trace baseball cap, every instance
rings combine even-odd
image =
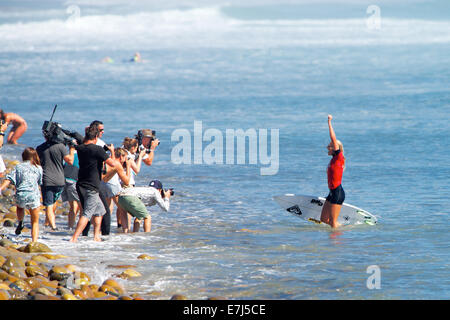
[[[149,185],[151,187],[153,187],[157,189],[161,189],[163,188],[162,183],[158,180],[152,180]]]

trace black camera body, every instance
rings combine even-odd
[[[170,189],[164,189],[166,190],[161,189],[161,197],[164,198],[165,198],[165,196],[164,192],[170,191],[170,195],[173,196],[174,194],[174,189],[172,188],[168,188]]]
[[[137,136],[136,134],[136,138],[138,141],[139,148],[140,152],[144,147],[146,149],[146,153],[150,153],[150,150],[152,142],[156,139],[156,132],[155,130],[143,129],[141,130],[139,130]],[[143,142],[144,137],[148,137],[150,138],[148,144],[144,145]],[[159,142],[158,145],[160,144]],[[151,135],[150,133],[151,131]]]
[[[83,136],[75,131],[71,131],[63,129],[59,123],[52,121],[53,115],[56,109],[57,105],[55,105],[51,119],[49,121],[45,121],[42,127],[42,131],[44,136],[49,142],[54,143],[62,143],[67,146],[75,146],[74,139],[77,144],[82,144],[83,140]]]

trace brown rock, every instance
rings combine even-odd
[[[14,227],[14,220],[10,219],[4,219],[3,222],[3,226],[6,227]]]
[[[125,291],[124,288],[115,280],[110,278],[106,280],[105,280],[102,285],[106,285],[111,287],[115,289],[118,294],[123,295]]]
[[[146,254],[142,254],[140,255],[136,258],[143,260],[153,260],[157,258],[155,257],[153,257]]]
[[[14,244],[13,242],[8,239],[4,238],[0,240],[0,246],[4,247],[8,247]]]
[[[28,292],[32,289],[27,282],[21,279],[18,280],[10,284],[9,287],[13,289],[19,290],[24,292]]]
[[[8,291],[3,289],[0,289],[0,300],[8,300],[10,299],[10,295]]]
[[[99,298],[107,296],[107,293],[99,291],[95,291],[94,293],[94,297],[97,298]]]
[[[19,257],[15,257],[9,256],[5,261],[2,266],[2,269],[5,270],[8,268],[13,267],[25,267],[25,262],[23,258]]]
[[[16,213],[9,212],[5,214],[3,218],[6,219],[10,219],[14,221],[18,220],[17,219],[17,217]]]
[[[45,252],[52,252],[52,250],[46,245],[42,243],[36,242],[31,242],[33,243],[29,243],[24,249],[24,252],[28,253]]]
[[[140,273],[132,269],[125,269],[119,276],[120,278],[127,279],[135,277],[138,277],[143,276]]]
[[[48,273],[40,268],[39,266],[28,266],[30,267],[26,267],[25,272],[28,277],[33,277],[39,275],[41,275],[45,277],[48,277]]]
[[[94,292],[89,285],[82,285],[80,289],[87,297],[88,299],[90,298],[94,298]]]
[[[187,300],[187,297],[181,294],[176,294],[172,296],[171,299],[172,300]]]
[[[48,262],[48,259],[42,255],[38,254],[39,255],[34,255],[31,259],[31,260],[39,263],[43,263]]]
[[[83,291],[79,289],[73,289],[72,292],[74,296],[84,300],[88,298],[87,295],[85,295]]]
[[[65,293],[67,294],[63,294],[62,297],[63,300],[80,300],[77,297],[72,294],[71,294]]]

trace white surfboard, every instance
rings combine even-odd
[[[302,219],[319,224],[323,223],[320,219],[322,209],[326,198],[306,195],[285,194],[280,196],[275,196],[274,199],[283,209]],[[349,204],[343,203],[338,219],[338,223],[342,225],[353,225],[362,224],[375,225],[377,222],[377,218],[369,212],[355,206]]]

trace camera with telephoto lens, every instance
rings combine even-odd
[[[156,138],[156,132],[155,130],[145,129],[141,129],[143,130],[139,130],[137,135],[136,136],[137,141],[138,139],[139,151],[141,151],[145,149],[147,154],[150,153],[150,150],[153,140],[157,139]],[[143,141],[145,137],[149,137],[149,141],[147,144],[143,144]],[[159,146],[160,142],[158,142]]]
[[[172,188],[168,188],[170,189],[164,189],[166,190],[161,189],[161,197],[164,198],[165,198],[165,192],[170,191],[170,195],[173,196],[174,194],[174,189]]]
[[[55,105],[51,119],[49,121],[45,121],[42,127],[42,131],[44,136],[49,142],[56,143],[62,143],[67,146],[73,146],[77,144],[82,144],[83,140],[83,136],[75,131],[71,131],[63,129],[59,123],[52,121],[53,115],[56,109],[57,105]]]

